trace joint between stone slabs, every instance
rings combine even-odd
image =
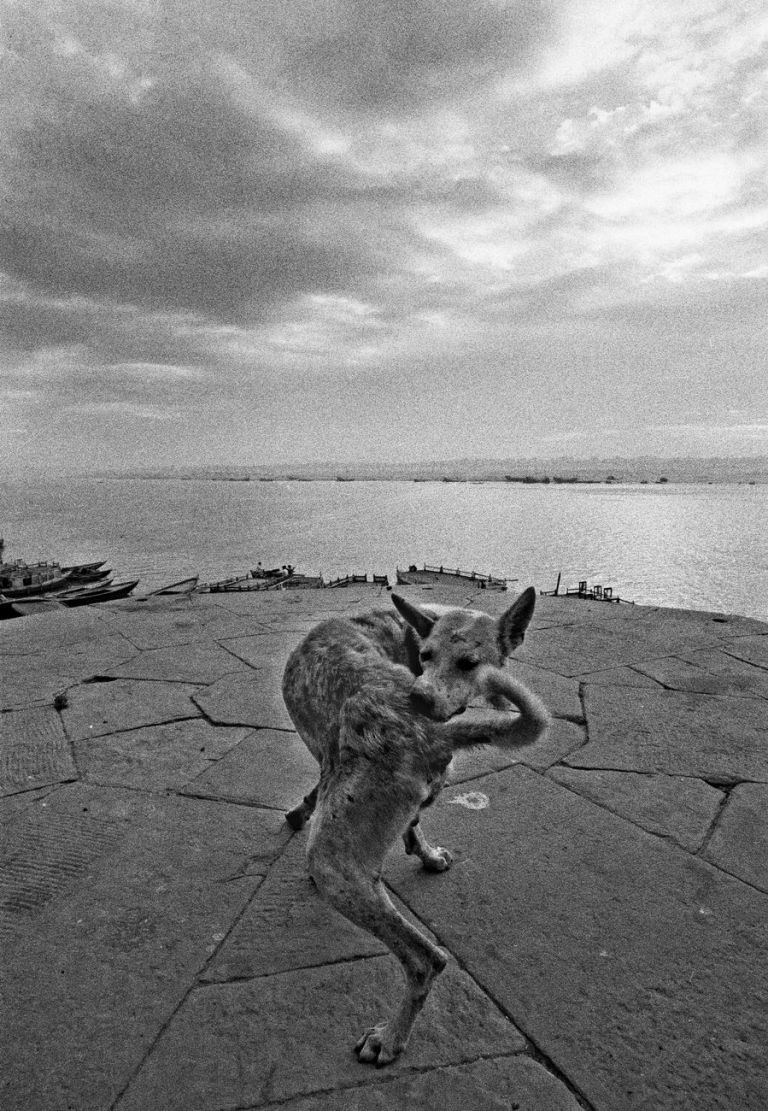
[[[459,1062],[432,1066],[411,1066],[404,1068],[402,1058],[398,1060],[401,1067],[396,1071],[388,1071],[384,1068],[376,1068],[373,1074],[376,1078],[375,1083],[363,1078],[359,1083],[342,1083],[332,1087],[315,1089],[310,1092],[289,1095],[284,1099],[271,1100],[266,1103],[236,1105],[227,1107],[225,1111],[274,1111],[298,1102],[303,1102],[340,1093],[366,1092],[385,1088],[410,1077],[457,1071],[483,1061],[503,1061],[528,1055],[523,1052],[517,1053],[498,1053],[482,1054],[476,1057]],[[584,1104],[586,1111],[595,1111]],[[370,1068],[366,1075],[371,1076]],[[216,1107],[210,1111],[219,1111]]]
[[[704,857],[704,855],[715,832],[719,825],[733,790],[739,784],[736,782],[725,784],[718,784],[708,781],[710,785],[721,791],[723,796],[720,801],[718,808],[702,841],[695,855],[705,859],[708,864],[713,864],[713,862]],[[726,870],[719,868],[720,872]]]
[[[523,1035],[528,1046],[518,1053],[480,1055],[476,1060],[487,1059],[500,1056],[510,1057],[528,1056],[535,1060],[570,1092],[585,1111],[597,1111],[594,1107],[572,1082],[544,1052],[523,1025],[497,997],[487,987],[480,983],[461,960],[444,941],[438,932],[425,924],[405,899],[399,894],[400,899],[417,921],[435,936],[440,947],[447,951],[460,969],[472,982],[480,993],[487,998],[502,1015]],[[545,773],[536,771],[543,778]]]

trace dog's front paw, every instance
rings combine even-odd
[[[431,872],[442,872],[449,869],[453,861],[452,853],[448,849],[438,846],[430,847],[430,851],[422,856],[422,861],[424,869]]]
[[[405,1047],[405,1043],[397,1040],[392,1032],[390,1023],[383,1022],[365,1032],[355,1045],[355,1051],[360,1061],[364,1063],[370,1063],[380,1067],[390,1063],[400,1054]]]

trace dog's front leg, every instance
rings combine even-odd
[[[309,847],[310,873],[327,901],[349,919],[383,941],[401,963],[405,974],[406,988],[396,1012],[388,1019],[368,1029],[356,1043],[355,1050],[360,1061],[382,1066],[394,1060],[406,1046],[414,1023],[429,993],[433,980],[446,966],[447,956],[399,913],[389,898],[380,878],[374,875],[368,867],[349,859],[339,859],[338,846],[330,840],[327,844],[321,833]]]
[[[408,855],[417,855],[422,862],[424,869],[431,872],[443,872],[449,868],[453,860],[452,854],[449,850],[439,846],[431,846],[425,836],[418,815],[412,821],[403,835],[405,850]]]

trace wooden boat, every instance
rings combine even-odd
[[[61,567],[63,572],[71,571],[74,575],[85,574],[96,571],[103,567],[106,560],[102,560],[92,562],[66,566]]]
[[[415,565],[410,565],[407,570],[396,568],[396,575],[397,583],[401,585],[429,585],[442,582],[456,583],[462,585],[473,585],[483,589],[498,591],[504,591],[508,589],[508,584],[519,580],[503,578],[474,572],[469,572],[449,568],[429,566],[425,564],[420,569]]]
[[[372,576],[373,582],[375,584],[389,586],[389,580],[388,575],[378,575],[374,573]]]
[[[70,583],[71,572],[63,573],[59,565],[41,564],[36,565],[7,564],[0,566],[0,590],[8,600],[36,597],[42,594],[54,592],[66,587]]]
[[[199,579],[199,575],[195,575],[170,584],[150,592],[147,597],[162,595],[182,595],[191,593],[196,589]]]
[[[57,594],[56,598],[61,604],[70,608],[80,606],[116,600],[127,597],[138,584],[139,580],[132,580],[106,585],[98,584],[94,586]]]
[[[73,585],[84,585],[104,581],[113,573],[109,567],[105,569],[96,569],[81,571],[73,570],[69,581]]]

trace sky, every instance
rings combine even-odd
[[[571,456],[768,454],[768,10],[760,0],[162,0],[1,1],[0,72],[0,466],[70,470],[179,465]]]

